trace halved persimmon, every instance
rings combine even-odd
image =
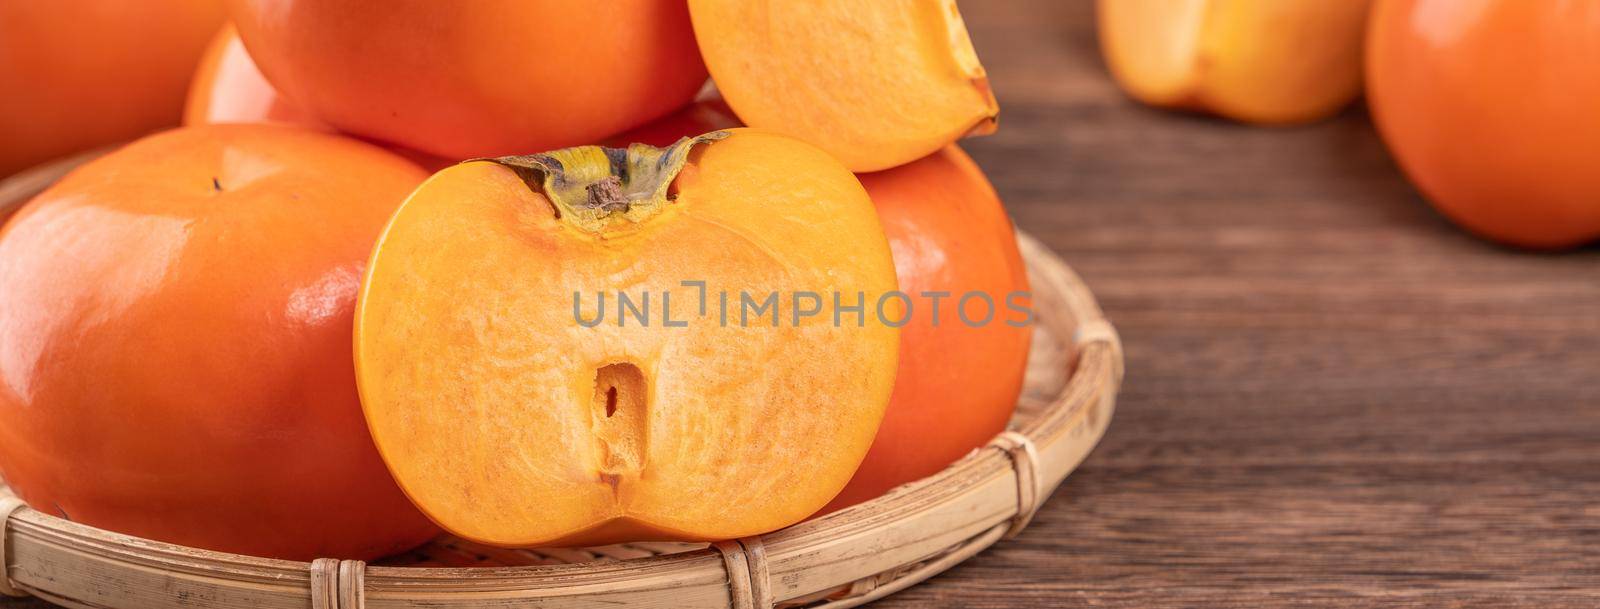
[[[855,0],[780,2],[769,0],[690,0],[690,9],[699,46],[718,89],[743,122],[753,127],[780,132],[817,145],[842,160],[854,172],[883,170],[921,158],[964,136],[992,132],[999,109],[954,0],[861,1]]]
[[[783,135],[739,129],[687,139],[663,149],[638,144],[625,150],[588,147],[457,165],[435,174],[402,205],[374,251],[358,308],[355,342],[359,384],[370,430],[392,473],[412,500],[437,523],[465,538],[506,546],[580,545],[642,539],[717,540],[764,533],[804,519],[828,502],[851,478],[877,431],[893,385],[901,310],[889,248],[867,195],[855,177],[824,151]]]

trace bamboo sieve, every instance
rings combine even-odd
[[[712,544],[635,543],[584,549],[505,550],[443,537],[419,549],[372,564],[326,559],[303,563],[220,553],[172,545],[99,530],[27,509],[0,484],[0,594],[35,596],[67,607],[126,609],[178,607],[296,609],[399,609],[429,607],[648,607],[753,609],[844,608],[871,602],[922,581],[1023,530],[1039,506],[1086,457],[1108,428],[1122,376],[1123,360],[1118,336],[1081,280],[1044,246],[1025,234],[1018,236],[1033,287],[1037,326],[1023,394],[1009,431],[936,475],[899,488],[878,499],[769,534]],[[76,166],[102,153],[92,152],[27,171],[0,183],[0,220]]]

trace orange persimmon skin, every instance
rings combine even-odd
[[[207,41],[224,20],[221,0],[86,0],[69,4],[23,0],[0,0],[0,123],[0,177],[69,153],[125,141],[179,122],[188,83]]]
[[[684,137],[693,137],[701,134],[719,130],[744,127],[733,111],[720,96],[712,96],[696,101],[673,113],[635,129],[610,138],[606,145],[624,148],[633,143],[642,143],[663,148]]]
[[[934,154],[895,169],[858,175],[873,202],[892,251],[900,289],[914,299],[913,315],[902,329],[896,383],[882,426],[867,456],[847,487],[821,512],[827,513],[877,497],[890,489],[936,473],[1005,429],[1021,390],[1032,333],[1031,328],[1008,326],[1004,320],[1022,321],[1022,317],[1005,307],[1008,294],[1030,290],[1025,267],[1016,243],[1014,227],[982,170],[955,144]],[[663,146],[685,136],[738,126],[738,121],[719,98],[710,98],[618,138],[617,146],[633,141]],[[967,291],[987,292],[996,303],[995,321],[980,328],[968,327],[955,317],[953,299],[941,302],[940,324],[934,327],[931,306],[920,293],[943,291],[958,297]],[[974,302],[971,317],[982,318],[981,306]],[[1015,302],[1031,308],[1028,298]]]
[[[183,121],[186,126],[231,123],[278,123],[296,125],[319,130],[332,130],[329,126],[318,121],[286,99],[263,76],[239,38],[236,27],[230,23],[217,32],[202,58],[191,85]]]
[[[551,1],[484,0],[468,3],[404,0],[383,3],[382,10],[358,0],[230,0],[231,14],[252,57],[279,91],[318,119],[350,133],[450,158],[498,156],[587,144],[648,122],[689,102],[708,76],[696,47],[683,0]]]
[[[100,528],[196,547],[286,559],[375,558],[422,543],[437,533],[390,479],[366,431],[357,397],[350,346],[353,307],[367,253],[389,215],[425,175],[416,165],[379,148],[336,136],[280,126],[229,125],[185,128],[148,137],[78,169],[25,206],[0,232],[0,470],[0,474],[34,509]]]
[[[202,59],[194,77],[184,115],[184,125],[189,126],[209,124],[250,123],[271,123],[293,125],[321,131],[334,131],[332,127],[319,121],[280,94],[263,76],[238,37],[236,27],[229,23],[218,32]],[[427,171],[433,172],[453,164],[453,160],[397,146],[389,146],[390,150],[415,162]]]
[[[876,498],[893,488],[936,473],[974,449],[982,446],[1006,428],[1021,390],[1033,328],[1005,323],[1030,321],[1029,316],[1007,308],[1009,296],[1019,294],[1010,304],[1031,307],[1028,279],[1011,220],[981,169],[958,147],[951,144],[935,154],[893,169],[859,176],[877,210],[893,254],[900,289],[917,300],[910,321],[902,328],[898,375],[894,391],[877,439],[850,483],[823,511],[828,512]],[[967,325],[955,314],[956,299],[969,292],[982,292],[994,299],[994,319],[978,328]],[[920,296],[928,292],[949,292],[952,296],[942,303],[937,326],[929,302]],[[975,300],[968,304],[971,319],[983,319],[985,307]]]
[[[1572,247],[1600,237],[1600,79],[1600,2],[1568,2],[1380,0],[1372,11],[1367,50],[1367,71],[1370,105],[1380,132],[1406,174],[1438,210],[1472,233],[1506,244],[1539,249]]]

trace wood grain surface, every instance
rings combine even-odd
[[[962,8],[1001,101],[1000,132],[965,145],[998,186],[1019,225],[1041,238],[1082,274],[1124,337],[1128,368],[1117,419],[1096,454],[1061,488],[1024,535],[881,604],[885,607],[1172,607],[1359,606],[1600,607],[1600,249],[1542,256],[1507,250],[1473,239],[1432,211],[1398,172],[1361,109],[1312,127],[1268,130],[1144,108],[1122,96],[1106,74],[1097,46],[1090,1],[966,2]]]
[[[1106,440],[1019,537],[878,605],[884,607],[1262,607],[1267,606],[1600,607],[1600,248],[1556,255],[1507,251],[1466,236],[1431,210],[1401,177],[1360,108],[1308,128],[1266,129],[1147,109],[1122,97],[1102,68],[1088,0],[968,0],[961,6],[1003,106],[1000,132],[965,144],[997,185],[1020,226],[1050,245],[1083,275],[1122,334],[1129,363],[1118,415]],[[44,606],[36,601],[0,601],[4,609]]]

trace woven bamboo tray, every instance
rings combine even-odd
[[[1038,323],[1023,394],[1010,430],[935,476],[899,488],[879,499],[765,535],[712,544],[635,543],[584,549],[504,550],[444,537],[414,551],[372,564],[328,558],[306,563],[233,555],[172,545],[99,530],[27,509],[0,483],[0,594],[31,595],[68,607],[122,609],[174,608],[369,609],[436,607],[598,607],[749,608],[852,607],[876,600],[929,578],[1022,530],[1040,505],[1085,458],[1105,432],[1113,412],[1123,364],[1119,341],[1088,289],[1064,263],[1031,237],[1019,237],[1033,287]],[[90,153],[23,173],[0,183],[0,220],[69,170],[99,154]]]

